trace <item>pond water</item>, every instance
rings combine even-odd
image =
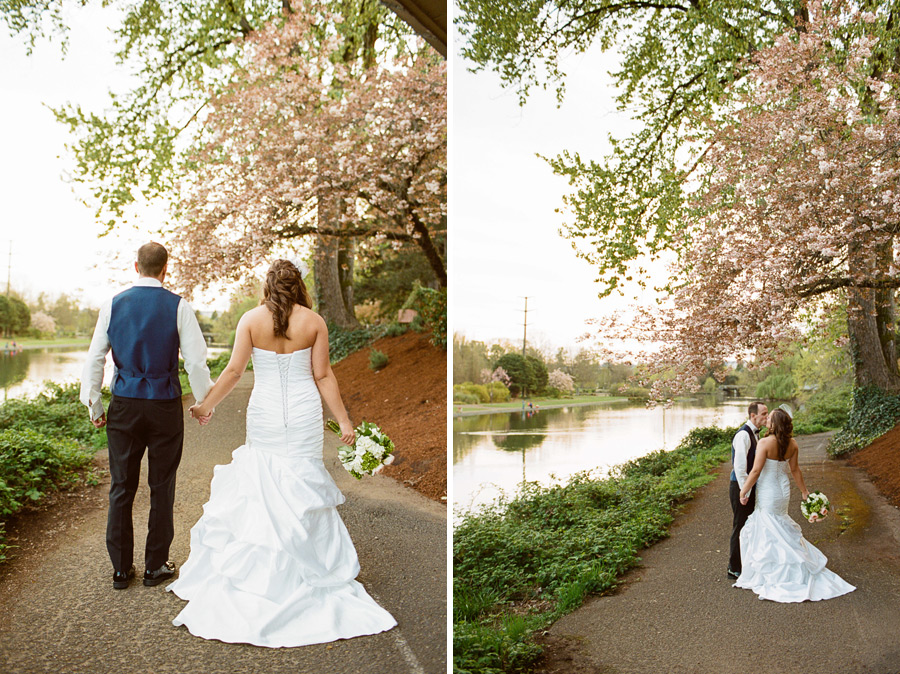
[[[3,390],[3,400],[32,397],[40,392],[45,386],[44,382],[49,381],[61,384],[79,382],[88,350],[82,346],[73,347],[55,347],[35,349],[27,349],[14,354],[0,352],[0,386]],[[113,371],[111,354],[107,354],[106,368],[104,374],[104,384],[109,385]],[[212,357],[227,349],[211,348],[208,353]]]
[[[747,400],[733,399],[723,401],[712,398],[677,403],[668,409],[627,402],[615,402],[540,410],[530,415],[523,411],[455,418],[453,425],[453,507],[463,510],[492,501],[503,492],[513,494],[524,479],[549,484],[563,482],[576,472],[593,469],[605,472],[610,467],[660,449],[673,450],[688,432],[695,428],[715,425],[724,427],[737,425],[746,419]]]

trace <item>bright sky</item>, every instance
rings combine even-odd
[[[583,158],[600,159],[608,153],[608,132],[623,136],[634,126],[628,115],[617,112],[609,70],[615,70],[617,54],[595,50],[563,59],[562,66],[568,73],[564,103],[558,108],[552,87],[545,91],[535,89],[522,108],[515,93],[501,88],[498,76],[491,72],[469,73],[457,45],[453,69],[451,124],[452,161],[451,234],[452,331],[478,341],[522,340],[524,296],[528,296],[528,341],[553,347],[568,346],[577,348],[576,339],[588,329],[584,320],[624,307],[628,298],[598,299],[594,268],[576,256],[569,242],[557,233],[566,216],[555,212],[568,188],[566,180],[553,174],[548,164],[535,154],[553,157],[565,149],[579,152]]]
[[[108,27],[116,21],[114,11],[91,4],[86,7],[70,7],[66,18],[70,29],[68,53],[63,57],[58,42],[40,42],[29,57],[22,39],[9,37],[4,24],[0,29],[0,128],[4,129],[0,139],[0,199],[4,207],[0,220],[0,279],[4,293],[12,242],[11,286],[33,300],[42,291],[54,296],[64,293],[81,298],[84,303],[95,306],[135,278],[133,263],[135,249],[150,239],[163,220],[162,210],[145,209],[131,228],[117,230],[114,235],[98,238],[103,228],[93,217],[93,208],[84,205],[63,177],[74,167],[74,160],[63,147],[69,141],[67,128],[57,122],[47,106],[70,102],[81,104],[86,110],[103,111],[109,87],[120,88],[127,75],[113,61],[114,44]],[[198,309],[226,308],[228,294],[195,299],[192,305]],[[88,195],[82,186],[78,194],[83,197]]]

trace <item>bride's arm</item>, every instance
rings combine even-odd
[[[246,369],[252,350],[252,344],[250,336],[249,321],[246,313],[240,320],[237,327],[233,349],[229,362],[201,404],[189,408],[193,417],[208,417],[217,404],[223,400],[234,388]]]
[[[799,447],[798,449],[789,460],[789,466],[794,480],[801,492],[803,500],[806,500],[809,496],[809,492],[807,488],[799,466],[798,458],[799,456]]]
[[[749,494],[752,488],[755,484],[761,472],[766,460],[766,453],[763,447],[758,445],[752,469],[748,475],[740,492],[740,502],[745,505],[749,498]]]
[[[327,326],[320,317],[315,341],[312,348],[312,365],[315,382],[322,398],[336,418],[341,430],[341,439],[346,445],[351,445],[355,438],[355,432],[342,400],[337,381],[330,364]]]

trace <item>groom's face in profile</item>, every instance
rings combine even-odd
[[[763,405],[759,405],[757,409],[757,413],[751,417],[751,420],[756,427],[760,428],[768,425],[768,410],[767,406]]]

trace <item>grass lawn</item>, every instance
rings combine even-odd
[[[529,402],[537,406],[545,408],[551,408],[627,400],[621,397],[588,395],[569,398],[529,398],[524,401],[526,406]],[[454,412],[459,413],[493,411],[505,411],[521,409],[523,402],[520,398],[509,402],[497,403],[471,404],[462,404],[454,403]]]
[[[90,337],[62,337],[64,338],[52,339],[20,338],[11,338],[0,341],[0,347],[4,344],[11,343],[14,339],[18,345],[28,349],[35,348],[41,348],[59,346],[89,346],[91,339]]]

